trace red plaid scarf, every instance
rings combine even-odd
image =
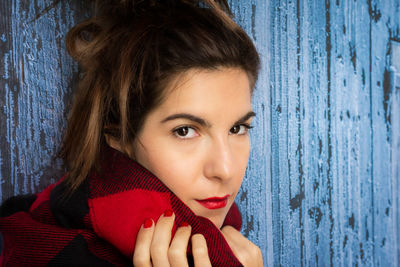
[[[104,147],[101,173],[92,172],[86,180],[71,197],[66,200],[62,198],[66,188],[62,182],[51,185],[43,191],[35,196],[26,198],[25,202],[30,203],[25,210],[12,213],[8,212],[5,217],[0,218],[0,229],[3,239],[3,248],[0,258],[2,266],[40,265],[59,266],[81,265],[104,266],[131,266],[137,232],[146,218],[152,218],[155,222],[165,210],[172,209],[176,215],[173,233],[180,224],[187,221],[192,227],[192,234],[201,233],[206,237],[211,262],[213,266],[241,266],[218,229],[206,218],[197,216],[181,201],[158,179],[151,173],[121,153],[109,147]],[[241,226],[241,217],[235,203],[230,210],[223,225],[231,225],[239,230]],[[189,251],[188,258],[193,266],[192,257]],[[4,206],[13,206],[11,201]],[[2,217],[6,212],[2,211]]]

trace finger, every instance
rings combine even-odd
[[[183,226],[179,227],[176,232],[168,251],[168,256],[170,265],[176,267],[186,267],[188,266],[187,255],[187,248],[191,232],[191,226],[184,222]]]
[[[193,235],[191,240],[192,242],[192,250],[194,261],[194,265],[197,267],[210,267],[212,266],[209,258],[207,244],[205,239],[203,235],[199,234],[194,234],[196,235]]]
[[[168,210],[161,215],[155,227],[153,237],[151,243],[150,249],[151,259],[154,267],[163,266],[170,266],[168,258],[168,252],[169,246],[171,239],[171,232],[173,227],[175,216],[172,210]]]
[[[226,226],[222,228],[221,231],[225,238],[228,243],[233,251],[235,252],[235,248],[237,250],[240,250],[241,247],[245,247],[250,241],[246,238],[238,231],[234,228],[230,226]]]
[[[227,242],[234,254],[241,263],[245,266],[263,266],[262,254],[260,249],[258,247],[245,237],[238,231],[234,228],[230,226],[224,226],[221,231]]]
[[[234,254],[239,260],[242,264],[245,256],[243,255],[244,253],[245,247],[241,245],[248,242],[247,241],[247,239],[243,237],[237,230],[230,226],[224,226],[221,231],[227,242]],[[246,239],[246,240],[242,240],[245,239]]]
[[[144,223],[141,227],[139,231],[136,239],[135,248],[133,256],[133,264],[134,266],[145,267],[151,267],[150,251],[150,247],[154,230],[154,223],[152,219],[146,219]]]

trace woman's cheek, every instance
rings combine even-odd
[[[248,135],[244,136],[238,137],[235,138],[237,139],[232,142],[231,143],[233,148],[231,149],[234,151],[237,162],[241,168],[242,169],[246,169],[249,157],[250,151],[250,140]]]
[[[169,155],[166,160],[171,162],[172,158],[175,161],[179,161],[184,168],[185,164],[191,164],[191,166],[195,166],[193,164],[199,165],[201,160],[207,152],[207,143],[205,138],[198,137],[196,138],[186,140],[177,138],[173,142],[169,142],[164,146],[165,151],[169,151],[168,153]]]
[[[170,142],[162,146],[158,146],[157,151],[153,150],[149,155],[149,169],[169,187],[174,187],[175,183],[182,184],[191,183],[200,175],[201,169],[202,157],[201,155],[203,150],[197,145],[186,141],[174,142]]]

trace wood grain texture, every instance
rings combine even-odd
[[[398,232],[400,227],[398,217],[399,172],[396,157],[399,148],[392,140],[398,140],[399,133],[397,129],[392,128],[393,116],[397,116],[392,87],[389,76],[390,39],[399,39],[399,1],[299,1],[270,1],[271,22],[270,26],[271,56],[270,66],[271,94],[272,195],[274,264],[289,266],[331,265],[336,266],[399,266]]]
[[[235,16],[236,22],[242,26],[253,40],[261,56],[261,69],[256,88],[253,95],[253,110],[257,115],[253,122],[255,127],[251,131],[251,152],[248,166],[242,187],[236,199],[243,216],[243,226],[242,231],[246,236],[260,247],[263,252],[264,263],[269,266],[273,266],[273,248],[272,237],[273,233],[271,220],[272,216],[271,198],[270,178],[271,169],[270,152],[271,143],[270,132],[270,104],[269,75],[269,68],[267,55],[269,50],[269,33],[268,28],[264,26],[269,24],[267,20],[269,7],[267,1],[237,1],[230,1],[230,6]]]
[[[253,108],[257,114],[251,134],[252,148],[247,172],[237,201],[243,214],[243,233],[262,248],[265,266],[400,266],[400,88],[394,88],[397,73],[400,85],[400,56],[392,58],[394,48],[400,40],[400,0],[331,0],[320,1],[314,0],[229,0],[236,20],[249,34],[254,41],[262,57],[262,68],[253,99]],[[51,0],[13,0],[0,2],[0,198],[4,199],[17,194],[34,192],[55,181],[63,171],[61,162],[54,156],[59,147],[77,68],[65,51],[64,39],[68,28],[89,15],[89,7],[80,1],[59,1],[50,10]]]
[[[373,136],[373,152],[372,156],[373,168],[373,206],[374,243],[376,244],[374,252],[374,263],[382,266],[389,265],[394,262],[400,263],[400,257],[398,233],[400,229],[398,218],[396,221],[396,215],[399,211],[398,201],[399,189],[398,182],[400,178],[399,173],[392,173],[391,170],[400,163],[394,161],[394,156],[396,148],[392,146],[392,140],[399,137],[400,133],[395,131],[391,128],[392,118],[396,109],[392,109],[390,104],[396,94],[392,87],[390,79],[390,59],[391,41],[400,40],[400,6],[399,1],[370,1],[371,30],[371,86],[373,89],[371,92],[372,103],[371,108]]]
[[[46,12],[46,8],[52,5],[53,1],[33,1],[15,0],[13,1],[1,1],[0,37],[0,55],[2,62],[0,69],[0,84],[2,89],[0,93],[1,108],[0,115],[0,167],[1,189],[0,194],[3,199],[13,195],[38,191],[51,182],[58,179],[62,169],[60,162],[54,157],[58,149],[65,124],[67,110],[66,105],[69,101],[73,74],[77,68],[65,51],[65,35],[68,29],[74,25],[77,19],[82,19],[89,10],[77,1],[73,3],[62,1]]]

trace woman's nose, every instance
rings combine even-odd
[[[229,143],[229,140],[221,138],[221,139],[215,141],[211,144],[208,152],[206,156],[206,161],[204,168],[205,168],[204,172],[206,177],[212,179],[218,179],[224,181],[228,180],[234,176],[236,170],[234,152],[233,154],[232,148]]]

